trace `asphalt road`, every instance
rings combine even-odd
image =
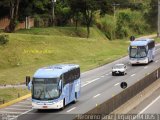
[[[129,115],[127,116],[132,116],[132,119],[129,120],[160,120],[160,88],[159,88],[148,97],[144,100],[138,105],[128,112],[126,116]]]
[[[124,81],[128,82],[128,86],[130,86],[135,83],[142,78],[147,74],[148,74],[155,70],[155,69],[160,67],[160,46],[156,46],[156,54],[155,61],[151,63],[148,65],[135,66],[131,66],[129,63],[128,57],[125,57],[114,62],[84,73],[82,73],[81,78],[82,82],[81,89],[81,96],[77,103],[66,106],[64,110],[50,110],[40,111],[30,109],[22,114],[18,117],[18,120],[52,120],[50,119],[59,120],[71,120],[71,118],[77,114],[82,114],[90,110],[95,107],[99,104],[105,101],[115,95],[121,92],[122,90],[120,87],[120,83]],[[112,76],[111,74],[111,70],[112,66],[117,63],[123,63],[127,65],[127,75],[123,76]],[[14,109],[15,114],[19,110]],[[23,101],[24,104],[27,101]]]
[[[148,99],[146,99],[137,106],[135,108],[128,113],[137,114],[160,114],[160,88],[158,89],[148,97],[146,98]]]

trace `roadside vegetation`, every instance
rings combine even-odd
[[[103,17],[97,16],[96,20],[96,24],[99,29],[105,34],[108,39],[113,40],[118,38],[119,39],[125,38],[132,35],[139,35],[146,34],[151,32],[150,27],[144,19],[141,12],[137,11],[131,11],[130,9],[127,9],[123,10],[119,10],[116,15],[115,17],[111,15],[107,15],[107,14]]]
[[[7,102],[18,98],[19,97],[23,96],[30,93],[29,92],[25,87],[25,89],[23,88],[6,88],[4,89],[0,89],[1,93],[0,91],[0,103],[1,105],[4,101],[6,103]]]
[[[48,28],[50,32],[46,35],[43,31],[47,32],[47,28],[42,29],[35,28],[32,33],[32,28],[30,31],[31,35],[27,29],[26,33],[28,34],[21,33],[25,30],[12,34],[8,34],[9,38],[9,43],[5,46],[0,46],[0,57],[1,55],[0,64],[0,84],[17,84],[25,82],[25,76],[30,75],[32,76],[36,69],[46,66],[59,63],[71,63],[80,64],[82,72],[110,62],[119,58],[127,54],[127,48],[129,43],[127,39],[123,40],[119,40],[109,41],[105,37],[98,29],[94,28],[91,29],[91,38],[75,37],[66,36],[65,34],[62,35],[63,31],[59,36],[58,34],[59,30],[64,30],[60,28]],[[34,33],[35,32],[38,34],[34,35]],[[52,29],[54,33],[51,33]],[[72,32],[71,33],[66,35],[70,35]]]

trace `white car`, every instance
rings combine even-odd
[[[112,76],[119,74],[117,75],[123,75],[128,74],[126,72],[127,68],[126,65],[122,64],[115,64],[112,68]]]

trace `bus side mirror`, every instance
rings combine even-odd
[[[26,86],[28,86],[28,84],[29,84],[31,80],[30,81],[30,76],[26,76]]]
[[[130,41],[134,41],[135,39],[135,37],[134,36],[130,36]]]

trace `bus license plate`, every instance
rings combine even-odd
[[[49,108],[47,106],[43,106],[44,110],[45,109]]]

